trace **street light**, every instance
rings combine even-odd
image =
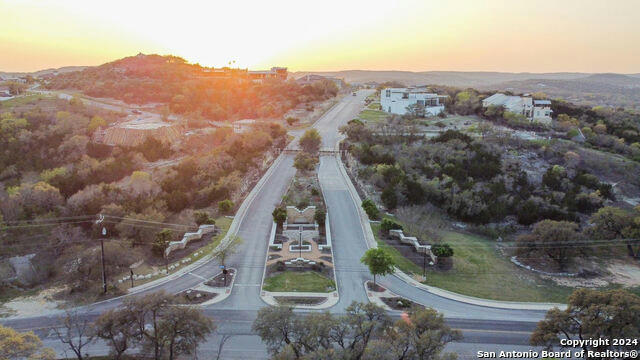
[[[102,271],[103,291],[105,295],[107,292],[106,273],[105,269],[104,250],[104,237],[106,237],[107,233],[106,228],[104,227],[102,228],[101,247],[101,255]]]

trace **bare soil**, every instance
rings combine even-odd
[[[217,275],[205,283],[205,285],[213,287],[222,288],[228,286],[232,283],[235,272],[233,269],[230,269],[226,275],[226,285],[225,282],[225,275],[221,273]]]
[[[182,304],[199,304],[207,301],[212,299],[217,296],[217,294],[203,291],[195,290],[185,290],[177,295],[178,302]]]
[[[425,308],[421,305],[401,297],[381,297],[380,299],[388,306],[395,310],[405,310],[409,309],[413,307],[418,307]]]

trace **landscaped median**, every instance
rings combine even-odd
[[[314,172],[310,174],[301,170],[293,180],[281,204],[272,213],[274,220],[269,238],[269,244],[265,266],[261,295],[262,299],[270,305],[286,305],[305,308],[321,309],[330,307],[339,301],[333,266],[332,242],[328,215],[324,210],[325,204]]]

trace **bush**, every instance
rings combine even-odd
[[[369,199],[366,199],[362,201],[362,207],[365,211],[370,219],[374,220],[379,218],[379,211],[377,207],[373,201]]]
[[[301,152],[296,155],[294,162],[294,166],[297,170],[302,171],[312,171],[315,167],[318,162],[317,156],[312,155],[305,152]]]
[[[387,218],[383,218],[381,224],[381,230],[386,233],[387,233],[391,230],[397,229],[399,230],[403,230],[403,226],[394,220]]]
[[[325,225],[326,213],[324,209],[318,209],[315,214],[314,217],[315,222],[322,226],[324,226]]]
[[[442,257],[444,258],[448,257],[452,257],[454,253],[453,249],[447,244],[436,244],[432,246],[431,250],[434,255],[438,257]]]
[[[276,207],[272,213],[273,220],[279,225],[281,225],[286,221],[287,217],[287,213],[285,208],[283,207]]]
[[[220,212],[225,214],[230,212],[233,208],[234,204],[231,200],[227,199],[224,200],[219,202],[218,203],[218,208]]]
[[[299,119],[294,117],[287,117],[286,120],[287,124],[291,126],[297,123],[298,123]]]
[[[212,218],[207,212],[203,211],[195,211],[193,215],[194,215],[194,219],[195,223],[199,226],[204,224],[208,224],[212,225],[215,224],[215,219]]]

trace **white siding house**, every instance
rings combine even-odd
[[[513,96],[497,93],[486,98],[482,101],[484,109],[490,106],[502,106],[507,111],[514,113],[521,114],[531,121],[535,121],[545,124],[550,124],[552,120],[551,115],[552,112],[550,107],[551,103],[549,100],[533,100],[532,97],[526,95],[522,96]]]
[[[407,113],[410,106],[424,107],[424,116],[434,116],[444,111],[443,99],[446,97],[415,88],[388,88],[381,90],[380,102],[382,110],[394,114],[403,115]]]

